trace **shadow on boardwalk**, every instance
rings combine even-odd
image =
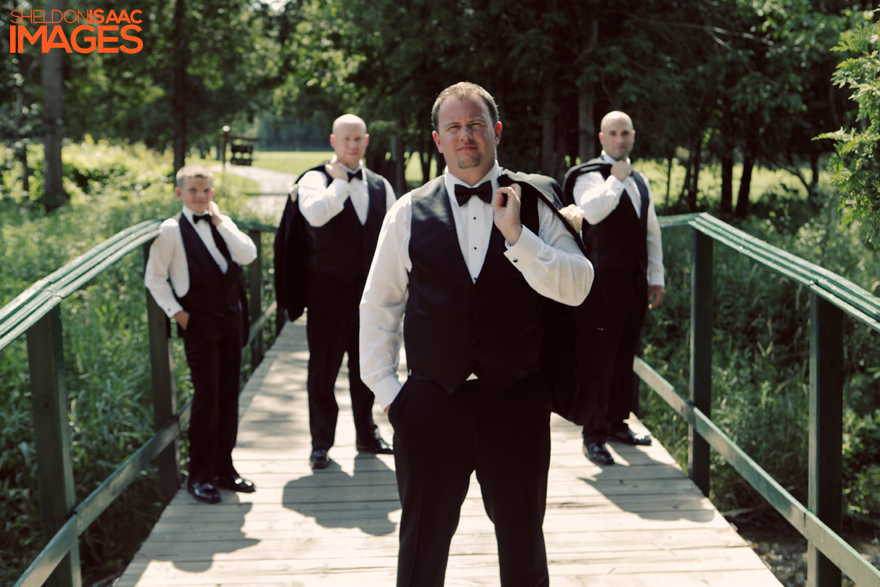
[[[332,460],[327,468],[299,478],[286,484],[282,497],[284,507],[293,510],[306,517],[312,518],[322,528],[356,528],[367,534],[378,536],[390,535],[396,530],[397,524],[389,519],[389,514],[400,509],[395,474],[386,464],[374,455],[362,454],[355,458],[353,474],[349,475],[338,463]]]
[[[221,505],[198,504],[183,490],[179,491],[116,586],[121,587],[262,587],[321,586],[392,587],[395,583],[400,509],[391,455],[358,455],[345,371],[337,381],[337,400],[340,406],[336,443],[330,452],[331,468],[313,473],[307,461],[311,448],[305,387],[307,359],[304,320],[287,325],[241,394],[242,417],[234,457],[239,473],[257,483],[257,493],[238,495],[223,490]],[[662,446],[640,447],[609,445],[618,464],[604,469],[587,461],[581,451],[580,428],[554,416],[551,421],[552,450],[544,528],[552,587],[779,587],[779,582],[681,470]],[[500,586],[494,528],[484,512],[478,484],[473,476],[450,552],[445,585],[459,587]],[[387,419],[377,405],[373,414],[386,439],[392,435]],[[648,433],[636,419],[631,424],[638,434]]]

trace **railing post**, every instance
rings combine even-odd
[[[842,525],[842,463],[843,373],[843,312],[829,302],[811,292],[810,343],[809,431],[809,483],[808,508],[833,531],[840,533]],[[808,564],[807,587],[839,587],[841,580],[841,570],[819,551],[813,542],[808,542]]]
[[[707,417],[711,417],[712,383],[712,317],[713,295],[713,239],[694,229],[693,236],[692,253],[690,360],[690,398],[696,408],[703,412]],[[710,484],[710,447],[707,441],[698,435],[691,425],[689,434],[688,468],[690,477],[705,495],[709,496]]]
[[[146,288],[147,324],[149,335],[151,372],[154,414],[154,429],[158,430],[175,417],[177,412],[172,349],[171,326],[169,319],[155,301],[151,293]],[[180,485],[179,440],[175,439],[156,459],[159,473],[159,482],[163,503],[170,502]],[[143,250],[145,263],[149,256],[151,242],[145,244]]]
[[[76,501],[69,431],[69,406],[64,357],[60,305],[57,305],[27,331],[27,344],[30,375],[42,536],[45,544],[49,542],[68,519],[76,505]],[[80,587],[82,583],[78,545],[76,541],[68,554],[64,557],[46,584],[55,587]]]
[[[258,320],[262,314],[262,296],[263,286],[262,259],[260,231],[255,229],[248,231],[251,238],[256,246],[257,254],[256,258],[248,267],[249,276],[248,280],[249,284],[249,311],[252,323]],[[251,364],[255,370],[262,360],[264,355],[263,335],[261,331],[251,344]]]

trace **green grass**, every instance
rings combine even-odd
[[[253,158],[253,166],[298,175],[326,160],[330,159],[333,155],[333,151],[323,152],[265,151],[255,151]]]

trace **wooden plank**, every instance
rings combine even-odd
[[[76,504],[70,445],[68,417],[69,406],[66,380],[60,305],[55,305],[27,331],[27,343],[35,443],[36,449],[41,528],[44,544],[48,546],[57,532],[66,524]],[[50,587],[78,587],[82,584],[78,545],[74,539],[68,554],[52,565],[55,570],[47,583]]]
[[[336,443],[330,452],[331,468],[313,473],[307,463],[310,448],[304,375],[307,363],[302,322],[287,325],[242,394],[241,437],[233,457],[240,472],[257,483],[257,493],[240,495],[221,490],[223,502],[216,505],[197,504],[185,491],[179,491],[119,582],[118,587],[285,585],[391,586],[395,583],[400,511],[392,456],[358,455],[354,448],[354,429],[344,372],[340,374],[337,399],[340,406]],[[660,445],[642,448],[610,444],[619,465],[601,469],[583,456],[579,428],[556,417],[551,420],[552,451],[544,529],[553,587],[570,585],[645,586],[778,587],[779,583]],[[446,585],[500,585],[494,528],[485,511],[475,476],[463,505],[458,530],[452,542]],[[374,414],[383,434],[390,439],[390,425],[377,407]],[[631,426],[640,433],[649,432],[634,418]]]
[[[692,253],[691,301],[690,350],[690,375],[689,380],[690,398],[694,406],[710,418],[712,391],[712,346],[713,280],[713,242],[711,238],[695,229],[693,233]],[[710,490],[710,446],[691,426],[688,430],[688,475],[707,497]]]
[[[842,527],[842,484],[843,462],[842,452],[843,402],[843,312],[815,294],[811,293],[810,339],[809,442],[808,505],[810,510],[832,530],[839,534]],[[815,541],[808,541],[808,558],[807,587],[828,587],[841,584],[841,570],[818,549]]]

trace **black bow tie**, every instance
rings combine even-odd
[[[211,216],[210,214],[204,214],[200,215],[194,214],[192,215],[194,224],[196,224],[201,220],[210,220]]]
[[[357,178],[363,180],[363,174],[362,169],[358,169],[357,171],[353,172],[347,172],[349,183],[353,178]]]
[[[472,196],[476,196],[488,204],[492,203],[493,190],[491,181],[487,181],[474,188],[471,188],[461,184],[455,184],[455,195],[459,206],[464,206]]]

